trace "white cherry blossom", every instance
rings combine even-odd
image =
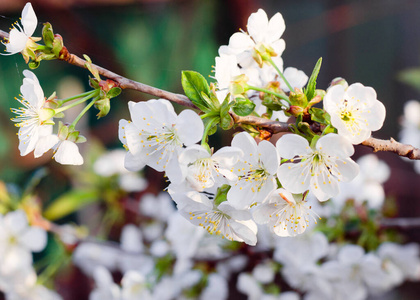
[[[337,129],[339,134],[347,138],[353,144],[359,144],[370,137],[372,131],[378,130],[382,127],[385,117],[386,112],[383,104],[377,100],[376,92],[373,88],[364,86],[360,83],[355,83],[346,88],[340,84],[329,88],[323,100],[324,104],[324,109],[330,114],[332,125]]]
[[[0,218],[0,274],[9,274],[14,272],[19,269],[26,268],[32,264],[32,256],[31,252],[40,252],[45,248],[47,241],[47,235],[45,230],[36,226],[29,226],[26,214],[23,210],[16,210],[18,211],[13,211]]]
[[[93,166],[94,172],[99,175],[105,177],[110,177],[114,175],[118,175],[118,180],[120,187],[124,190],[128,192],[141,191],[147,188],[148,183],[146,179],[141,176],[137,173],[131,172],[124,168],[124,164],[126,153],[125,149],[114,149],[116,150],[109,151],[101,155],[95,162]]]
[[[136,169],[142,162],[147,165],[158,171],[166,171],[170,176],[170,172],[179,173],[179,168],[177,159],[179,151],[182,149],[183,145],[188,146],[197,142],[201,139],[204,129],[203,123],[198,115],[191,110],[184,110],[177,116],[171,103],[166,100],[160,99],[158,100],[151,100],[144,102],[129,102],[129,106],[132,122],[120,121],[121,141],[127,148],[129,152],[127,159],[135,162]],[[125,166],[129,165],[126,161]]]
[[[182,176],[173,177],[169,177],[169,181],[176,183],[185,180],[197,191],[203,191],[203,190],[225,182],[226,180],[231,181],[236,181],[237,177],[235,173],[232,172],[232,167],[238,160],[242,153],[242,152],[239,148],[231,147],[223,147],[211,155],[206,149],[199,145],[191,145],[182,151],[182,152],[179,156],[179,163],[181,168]]]
[[[308,81],[308,77],[304,72],[293,67],[288,67],[284,70],[283,74],[284,76],[294,90],[296,88],[301,89],[305,86]],[[285,91],[285,92],[289,92],[289,88],[288,87],[282,78],[279,78],[280,84],[281,89]]]
[[[222,237],[232,241],[242,241],[250,245],[255,245],[257,241],[256,237],[257,227],[248,211],[244,210],[238,210],[234,208],[227,202],[222,202],[221,204],[217,205],[204,194],[194,191],[183,193],[171,193],[170,189],[169,191],[177,205],[179,212],[188,220],[195,225],[197,225],[204,228],[211,234],[221,235]]]
[[[373,154],[369,154],[361,157],[356,161],[360,168],[359,174],[350,182],[345,182],[340,185],[340,193],[333,198],[333,201],[340,210],[347,199],[354,199],[356,203],[362,204],[365,200],[369,208],[374,209],[380,209],[384,203],[385,197],[385,192],[382,184],[389,178],[391,170],[386,163]]]
[[[32,7],[31,3],[28,2],[23,9],[21,17],[21,21],[22,27],[16,21],[13,26],[10,32],[8,40],[6,43],[2,42],[6,47],[5,51],[10,55],[20,52],[24,51],[28,45],[40,40],[40,38],[32,38],[33,33],[34,33],[37,26],[38,22],[36,15]]]
[[[23,83],[20,88],[22,99],[17,99],[23,106],[17,109],[13,108],[10,110],[17,116],[11,120],[16,123],[15,126],[19,127],[18,137],[19,139],[19,148],[21,156],[25,156],[32,151],[35,150],[35,157],[40,148],[45,144],[45,139],[51,135],[53,129],[52,122],[53,110],[45,108],[45,100],[44,93],[35,74],[27,69],[22,72],[24,76]]]
[[[65,165],[81,165],[85,162],[83,158],[76,143],[76,138],[70,134],[68,134],[67,126],[66,125],[61,128],[58,134],[51,134],[42,138],[44,139],[38,144],[34,154],[36,158],[42,156],[46,152],[51,149],[53,149],[53,158],[59,163]]]
[[[274,145],[267,141],[262,141],[257,145],[256,141],[246,132],[241,132],[234,137],[232,141],[232,146],[241,149],[244,154],[233,167],[233,171],[238,177],[238,181],[233,184],[227,195],[228,202],[234,207],[238,209],[244,209],[249,208],[252,204],[263,202],[270,192],[276,189],[277,185],[275,177],[275,174],[280,162],[278,154]]]
[[[260,8],[257,12],[250,15],[247,26],[248,33],[244,32],[238,32],[232,35],[227,46],[221,46],[219,49],[219,54],[231,54],[236,55],[240,66],[244,68],[255,66],[255,62],[253,59],[253,54],[256,48],[261,46],[270,47],[278,55],[273,58],[276,59],[276,64],[279,68],[283,66],[281,55],[285,48],[285,41],[281,37],[285,29],[285,24],[281,14],[277,13],[269,20],[265,11]]]
[[[312,193],[316,196],[318,200],[323,201],[335,196],[339,193],[338,181],[350,181],[358,174],[359,168],[357,164],[349,158],[354,153],[354,149],[348,140],[339,135],[331,133],[319,138],[313,150],[306,139],[296,134],[288,134],[281,137],[276,144],[278,150],[281,157],[290,161],[282,164],[278,170],[277,175],[280,182],[287,191],[298,194],[310,189]]]
[[[312,211],[310,206],[304,201],[302,201],[302,194],[294,195],[284,189],[277,189],[270,194],[264,203],[258,206],[253,213],[253,217],[256,222],[260,224],[268,224],[270,230],[279,236],[295,236],[304,232],[307,228],[311,220],[317,223],[316,219],[317,215]]]
[[[398,244],[389,242],[385,242],[379,246],[377,252],[379,257],[383,260],[383,264],[386,266],[391,263],[397,268],[400,274],[401,278],[396,284],[402,283],[403,279],[416,280],[420,280],[420,250],[419,245],[414,243],[403,245]]]

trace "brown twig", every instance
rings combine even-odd
[[[386,228],[399,228],[404,229],[420,227],[420,218],[390,218],[388,219],[382,219],[380,222],[381,227]]]
[[[121,89],[130,89],[145,93],[150,95],[169,100],[184,106],[196,109],[197,108],[185,95],[169,92],[132,80],[99,66],[92,64],[98,71],[100,75],[101,75],[116,82]],[[420,149],[414,147],[410,145],[402,144],[391,138],[390,140],[382,140],[373,138],[369,138],[361,144],[363,145],[372,148],[374,152],[382,151],[393,152],[401,156],[407,157],[414,160],[420,160]],[[282,122],[269,120],[252,116],[241,117],[231,112],[231,114],[236,124],[247,124],[257,126],[269,131],[273,134],[281,132],[289,132],[290,130],[289,124]],[[71,53],[63,46],[63,51],[67,52],[60,55],[62,60],[79,67],[86,68],[86,61],[83,59]],[[0,37],[7,39],[9,35],[7,32],[0,30]]]
[[[406,157],[410,159],[419,160],[420,158],[420,149],[414,147],[410,145],[400,143],[396,141],[391,137],[390,140],[386,140],[376,139],[371,137],[363,142],[362,141],[362,145],[372,148],[374,152],[383,151],[393,152],[401,156]]]

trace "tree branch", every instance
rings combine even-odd
[[[130,89],[145,93],[150,95],[169,100],[184,106],[196,109],[198,108],[184,95],[173,93],[150,86],[127,78],[113,72],[102,67],[92,64],[98,71],[100,75],[101,75],[116,82],[121,89]],[[372,148],[374,152],[382,151],[389,152],[394,152],[400,156],[407,157],[414,160],[420,160],[420,149],[414,147],[410,145],[402,144],[391,138],[390,140],[384,140],[376,139],[371,137],[362,143],[362,145]],[[267,130],[273,134],[281,132],[289,132],[290,130],[289,124],[282,122],[274,121],[253,116],[242,117],[232,113],[231,114],[236,124],[247,124],[257,126]],[[87,61],[71,53],[63,46],[63,53],[59,53],[63,61],[82,68],[86,68]],[[0,37],[4,39],[9,37],[9,33],[0,30]]]
[[[371,137],[363,142],[362,141],[362,145],[372,148],[374,152],[382,151],[393,152],[401,156],[409,158],[409,159],[418,160],[420,159],[420,149],[416,148],[411,145],[403,144],[396,141],[391,137],[390,140],[386,140],[376,139]]]

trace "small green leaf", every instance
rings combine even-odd
[[[246,98],[236,98],[236,102],[233,106],[232,108],[235,113],[240,116],[246,116],[252,113],[253,112],[256,105],[250,100]]]
[[[56,36],[53,41],[52,48],[53,53],[55,54],[57,58],[60,58],[60,54],[62,49],[64,46],[62,38]]]
[[[191,71],[182,71],[182,80],[181,80],[185,95],[199,108],[203,111],[207,112],[212,111],[208,105],[206,100],[202,96],[202,92],[207,95],[210,95],[210,88],[206,80],[202,75],[197,72]]]
[[[30,69],[35,69],[39,67],[40,63],[40,61],[30,61],[28,65]]]
[[[107,92],[106,97],[110,99],[116,97],[121,94],[122,90],[122,89],[118,87],[114,87],[112,88]]]
[[[322,56],[317,62],[314,68],[311,76],[308,82],[307,87],[305,90],[305,94],[307,99],[310,101],[314,96],[315,91],[316,87],[316,80],[318,76],[322,62]]]
[[[206,103],[206,107],[211,108],[212,111],[217,111],[220,106],[217,99],[217,103],[215,106],[215,104],[211,98],[206,94],[202,91],[201,94],[201,96],[205,103]]]
[[[402,82],[420,91],[420,68],[410,68],[412,69],[408,69],[404,70],[397,75],[397,79]]]
[[[83,56],[86,61],[87,61],[84,66],[89,70],[98,82],[102,81],[101,80],[99,73],[96,67],[93,65],[91,60],[90,57],[84,54]]]
[[[232,128],[234,124],[234,121],[229,113],[230,107],[229,102],[230,96],[228,95],[223,102],[220,108],[220,127],[225,130],[228,130]]]
[[[59,219],[70,214],[91,203],[93,203],[99,200],[99,192],[96,190],[74,190],[64,194],[58,198],[54,200],[52,204],[50,204],[44,212],[44,217],[52,221]]]
[[[311,118],[312,121],[318,122],[322,124],[326,124],[326,125],[330,124],[330,115],[324,110],[320,108],[312,107],[309,111]]]
[[[95,89],[99,89],[100,87],[98,81],[94,78],[89,76],[89,83],[91,87]]]
[[[219,205],[223,202],[227,201],[227,194],[231,187],[230,185],[226,184],[225,184],[218,188],[218,189],[214,199],[214,203],[217,205]]]
[[[53,47],[54,35],[53,30],[51,24],[47,22],[46,24],[45,22],[42,30],[42,34],[45,46],[52,48]]]

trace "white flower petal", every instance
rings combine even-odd
[[[31,227],[29,228],[24,233],[24,234],[19,237],[19,242],[32,252],[39,252],[43,250],[46,246],[47,244],[47,234],[45,230],[39,227]]]
[[[83,158],[80,153],[77,145],[73,142],[67,140],[63,140],[60,144],[54,156],[55,160],[59,163],[65,165],[79,165],[83,164]]]
[[[10,212],[4,216],[3,220],[4,224],[6,227],[11,233],[19,235],[20,234],[25,230],[26,230],[28,226],[28,222],[26,214],[23,210],[18,210]]]
[[[312,153],[312,150],[310,149],[308,141],[304,138],[296,134],[285,134],[277,141],[276,146],[277,149],[281,158],[289,159],[293,158],[297,155],[307,155]]]
[[[188,146],[196,143],[200,141],[202,137],[204,130],[204,126],[202,121],[200,117],[194,111],[190,110],[183,110],[177,117],[175,125],[179,138],[184,145]]]
[[[285,163],[280,166],[277,172],[277,176],[280,182],[284,188],[292,193],[298,194],[303,192],[309,189],[311,175],[308,163],[304,162],[301,162],[296,164],[290,163]]]
[[[21,22],[23,26],[24,31],[27,36],[32,36],[37,26],[38,22],[37,18],[33,9],[31,3],[27,3],[24,8],[22,12],[22,17]]]
[[[269,24],[268,18],[266,13],[263,9],[259,9],[256,13],[252,13],[248,19],[247,30],[249,34],[257,44],[259,42],[264,42],[264,38],[266,33],[268,30],[268,22]],[[273,25],[275,25],[274,22]]]
[[[276,172],[280,164],[280,159],[277,151],[275,146],[269,142],[264,140],[258,144],[258,151],[260,155],[259,158],[265,168],[269,174],[274,175]]]
[[[39,139],[35,147],[34,155],[35,159],[41,156],[46,152],[54,147],[60,141],[57,135],[52,134],[50,135],[44,136],[40,138]],[[47,127],[51,127],[51,132],[52,130],[52,125]]]

